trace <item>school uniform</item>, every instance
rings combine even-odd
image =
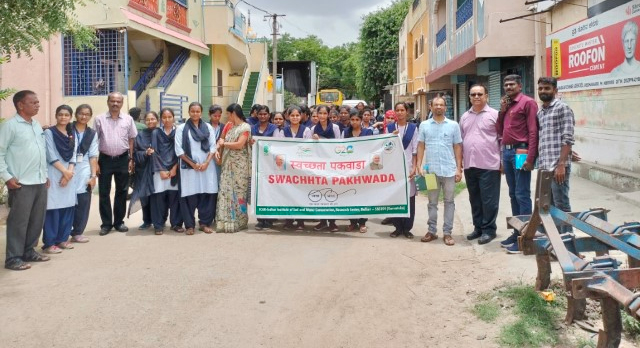
[[[187,229],[195,227],[195,210],[198,209],[198,217],[200,226],[212,226],[215,215],[218,189],[218,182],[215,163],[209,163],[206,172],[196,171],[184,161],[180,159],[180,207],[184,224]],[[178,157],[185,155],[197,163],[204,163],[209,154],[216,152],[216,135],[211,125],[201,120],[197,128],[192,124],[190,119],[184,124],[180,125],[176,130],[175,139],[175,152]]]
[[[60,186],[60,182],[63,176],[61,172],[53,166],[57,161],[66,168],[71,164],[75,164],[76,160],[76,146],[69,146],[69,136],[59,131],[54,126],[45,131],[45,141],[47,150],[48,176],[50,183],[47,195],[47,208],[43,231],[43,249],[68,241],[71,231],[74,219],[74,211],[76,203],[76,191],[77,185],[72,177],[65,187]]]
[[[393,133],[397,128],[401,138],[405,154],[406,166],[408,168],[412,168],[412,158],[417,154],[418,136],[418,130],[416,124],[409,122],[406,125],[398,127],[397,123],[387,124],[387,133]],[[411,233],[413,227],[415,216],[415,197],[417,193],[415,181],[413,178],[409,179],[410,195],[410,217],[406,218],[391,218],[396,231],[406,236],[407,233]]]
[[[74,217],[71,236],[78,236],[84,234],[89,217],[92,193],[87,185],[91,177],[91,168],[90,161],[99,157],[97,132],[87,126],[83,132],[79,132],[76,128],[74,123],[73,131],[76,143],[76,161],[74,178],[76,189],[76,195],[77,203],[75,207]]]
[[[263,131],[261,131],[259,122],[251,127],[251,133],[252,137],[254,136],[273,137],[276,131],[279,131],[278,127],[272,123],[268,123],[266,129]],[[267,227],[271,227],[275,219],[258,219],[258,225],[256,225],[256,229]]]
[[[342,130],[339,125],[328,121],[327,127],[323,129],[320,123],[316,124],[312,129],[314,134],[323,139],[340,139],[344,136]],[[317,230],[321,230],[327,226],[334,226],[337,219],[327,219],[325,220],[320,220],[319,224],[313,229]]]
[[[183,223],[182,214],[180,209],[179,178],[178,172],[173,178],[167,179],[162,179],[159,172],[169,172],[178,162],[178,158],[175,153],[175,137],[176,129],[175,126],[168,135],[163,128],[154,129],[151,140],[151,145],[154,150],[152,165],[153,165],[153,179],[154,191],[149,198],[149,204],[151,215],[151,219],[155,230],[162,230],[168,217],[171,227],[180,227]]]

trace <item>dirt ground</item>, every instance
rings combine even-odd
[[[139,215],[128,221],[131,232],[98,236],[99,220],[95,198],[88,232],[91,242],[54,256],[52,261],[33,265],[33,269],[23,272],[0,270],[0,347],[226,347],[497,347],[498,327],[478,321],[470,312],[477,293],[489,290],[506,281],[520,281],[532,284],[535,277],[535,261],[533,257],[505,254],[496,241],[482,247],[466,241],[464,235],[472,230],[468,197],[465,191],[456,198],[457,211],[454,228],[455,247],[446,247],[441,238],[429,244],[421,243],[418,238],[426,232],[426,197],[418,197],[414,240],[388,238],[391,227],[380,225],[377,219],[369,221],[369,233],[288,233],[277,231],[250,231],[231,235],[198,233],[194,236],[172,233],[157,237],[150,231],[138,231]],[[574,211],[604,205],[613,210],[610,216],[612,222],[638,220],[640,209],[615,200],[615,192],[581,179],[571,179]],[[499,223],[499,237],[506,237],[505,218],[510,212],[504,184]],[[5,237],[3,225],[0,246],[4,252]]]

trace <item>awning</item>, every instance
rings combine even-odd
[[[471,62],[475,61],[476,57],[476,47],[475,45],[470,48],[457,56],[442,66],[434,70],[426,76],[426,83],[430,84],[447,75],[451,75],[456,71],[463,68]]]
[[[159,24],[121,8],[121,9],[128,21],[126,27],[142,32],[149,35],[177,45],[199,53],[205,55],[209,55],[209,49],[206,44],[189,36],[169,29]]]

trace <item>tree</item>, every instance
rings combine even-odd
[[[95,39],[95,31],[80,24],[73,14],[77,7],[85,5],[85,0],[3,0],[0,4],[0,64],[6,61],[8,56],[15,54],[19,56],[24,55],[31,56],[31,50],[35,48],[42,52],[42,42],[59,33],[73,35],[76,47],[91,47]],[[13,89],[0,89],[0,100],[4,99],[13,93]]]
[[[360,31],[357,55],[357,75],[356,82],[358,93],[367,100],[380,100],[383,96],[383,90],[385,86],[393,84],[396,78],[396,69],[398,53],[398,33],[408,12],[410,4],[410,0],[399,0],[392,3],[389,7],[377,10],[364,16]]]

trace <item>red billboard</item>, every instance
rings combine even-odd
[[[627,86],[640,84],[640,47],[637,43],[640,20],[640,0],[635,0],[601,14],[577,23],[546,36],[547,75],[557,77],[559,91],[566,91],[596,89]]]

